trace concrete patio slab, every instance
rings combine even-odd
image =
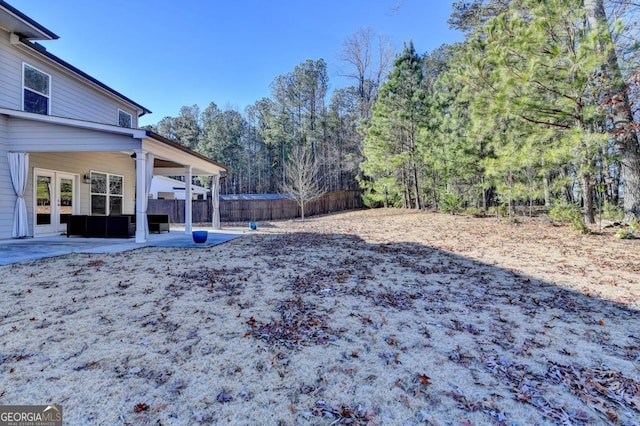
[[[214,246],[242,236],[244,232],[230,231],[209,231],[206,243],[198,244],[194,243],[191,234],[185,234],[184,229],[172,229],[170,233],[156,234],[150,234],[147,243],[136,243],[134,239],[68,237],[60,235],[47,237],[0,240],[0,265],[4,265],[73,253],[117,253],[147,247],[201,248]]]

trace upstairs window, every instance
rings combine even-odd
[[[119,109],[118,110],[118,114],[119,126],[124,127],[131,128],[132,126],[132,115],[126,112]]]
[[[23,64],[23,111],[47,115],[50,108],[50,100],[51,76],[27,64]]]

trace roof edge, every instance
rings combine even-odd
[[[215,165],[221,168],[226,172],[230,171],[228,167],[204,155],[190,149],[172,140],[154,132],[150,130],[142,129],[141,130],[145,131],[147,136],[151,138],[159,141],[165,144],[201,159]]]
[[[47,51],[45,47],[37,43],[22,39],[21,38],[22,45],[46,57],[71,72],[83,78],[105,90],[113,95],[134,106],[142,111],[138,116],[139,117],[152,112],[152,111],[120,93],[76,67],[63,60],[57,56]]]
[[[21,20],[28,24],[36,29],[45,36],[40,39],[48,40],[52,40],[59,39],[59,36],[54,33],[53,32],[18,10],[4,1],[0,0],[0,6],[4,8]]]
[[[0,107],[0,115],[6,115],[10,117],[58,125],[62,125],[91,130],[127,135],[140,139],[146,135],[145,129],[125,127],[113,124],[103,123],[73,118],[34,113],[2,107]]]

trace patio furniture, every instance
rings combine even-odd
[[[147,214],[149,232],[155,232],[160,233],[164,231],[170,232],[170,223],[168,214]]]
[[[74,235],[86,237],[113,238],[129,238],[135,236],[135,219],[132,215],[112,216],[70,215],[67,225],[67,237]]]
[[[70,215],[67,224],[67,237],[74,236],[109,238],[127,238],[135,236],[136,224],[136,216],[131,214],[124,214],[122,215],[104,216],[82,215]],[[170,228],[169,215],[163,214],[147,214],[149,231],[159,233],[166,231],[170,233]]]

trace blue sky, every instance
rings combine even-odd
[[[446,22],[451,11],[451,0],[325,0],[321,1],[291,0],[106,0],[7,0],[10,4],[58,35],[60,40],[41,42],[49,51],[151,110],[153,114],[142,117],[139,125],[154,124],[166,116],[176,116],[183,105],[197,104],[203,109],[212,101],[222,108],[231,107],[243,111],[245,107],[270,94],[269,84],[278,76],[292,71],[295,66],[308,59],[327,61],[331,90],[348,84],[338,76],[338,69],[342,65],[338,59],[344,40],[361,28],[371,28],[374,32],[390,37],[397,52],[411,39],[419,53],[430,51],[443,44],[462,40],[462,35],[450,30]]]

